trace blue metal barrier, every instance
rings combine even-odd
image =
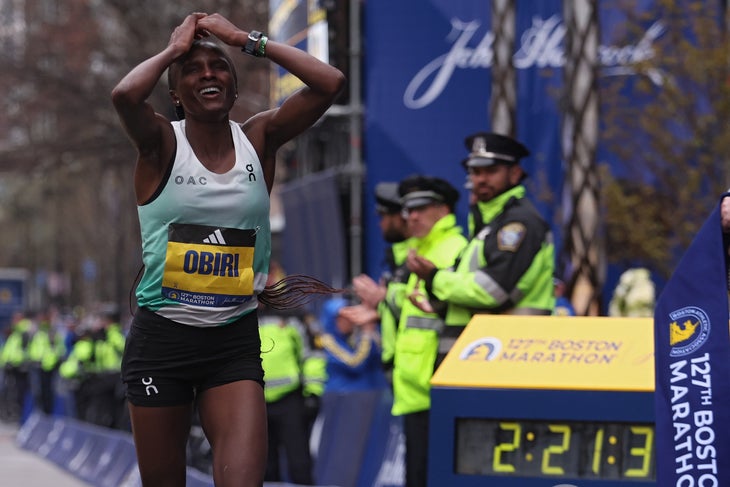
[[[20,447],[38,454],[92,485],[103,487],[120,487],[130,475],[132,471],[136,471],[136,456],[131,435],[125,432],[100,427],[66,417],[50,417],[36,411],[31,413],[21,427],[16,440]]]
[[[337,394],[325,394],[322,401],[322,411],[323,419],[322,436],[315,465],[315,478],[318,484],[331,484],[343,487],[401,487],[404,483],[404,445],[400,418],[391,417],[392,396],[389,390],[379,390]]]
[[[390,415],[392,400],[389,391],[369,391],[356,393],[324,395],[320,419],[322,426],[320,441],[316,448],[315,476],[316,485],[334,487],[401,487],[403,483],[403,449],[402,430],[399,419]],[[141,487],[132,435],[127,432],[105,428],[67,417],[46,415],[34,410],[22,425],[17,436],[17,444],[22,448],[38,454],[92,485],[100,487]],[[190,487],[213,487],[213,478],[189,466],[186,484]],[[266,483],[264,487],[294,487],[286,483]]]

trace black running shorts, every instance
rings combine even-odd
[[[172,406],[190,403],[197,394],[209,388],[241,380],[252,380],[264,385],[257,315],[254,310],[231,324],[215,327],[197,327],[180,324],[160,316],[144,308],[140,308],[136,313],[126,343],[122,365],[122,378],[127,388],[126,395],[130,403],[139,406]]]

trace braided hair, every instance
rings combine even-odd
[[[267,285],[262,292],[258,294],[258,298],[259,302],[273,309],[282,310],[296,308],[308,303],[317,295],[325,295],[343,293],[345,289],[334,288],[323,282],[311,276],[300,274],[294,274],[286,276],[270,285]]]

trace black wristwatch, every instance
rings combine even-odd
[[[249,33],[247,41],[245,45],[242,49],[243,52],[250,55],[259,57],[256,50],[256,46],[257,42],[261,39],[262,33],[254,30]]]

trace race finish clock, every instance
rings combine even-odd
[[[477,315],[467,326],[432,379],[429,451],[429,485],[463,487],[479,486],[514,487],[618,487],[655,485],[653,321],[649,318],[543,317]]]

